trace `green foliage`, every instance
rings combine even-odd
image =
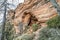
[[[0,33],[2,33],[2,24],[0,24]]]
[[[23,34],[23,35],[14,39],[15,40],[32,40],[34,36],[34,34]]]
[[[53,28],[60,28],[60,16],[57,16],[53,18],[48,21],[47,22],[48,27]]]
[[[53,18],[48,21],[47,22],[47,26],[48,24],[47,28],[45,28],[40,31],[38,40],[60,40],[60,28],[59,30],[60,26],[60,16],[57,16]]]
[[[36,31],[37,30],[39,25],[37,24],[33,24],[32,27],[33,31]]]
[[[60,40],[60,29],[50,28],[52,29],[48,28],[46,28],[42,30],[41,29],[38,40]]]
[[[14,36],[14,30],[13,26],[10,22],[6,22],[5,31],[5,36],[7,40],[13,40]]]

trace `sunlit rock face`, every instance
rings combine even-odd
[[[50,2],[49,2],[45,4],[36,9],[32,11],[32,14],[39,20],[37,21],[44,22],[45,22],[51,18],[55,16],[56,16],[57,12],[56,10]]]
[[[19,4],[15,10],[14,13],[15,13],[14,16],[13,22],[16,33],[16,34],[21,33],[23,33],[24,29],[25,31],[26,26],[31,26],[33,24],[38,24],[42,26],[46,26],[45,22],[46,24],[46,20],[47,21],[51,18],[57,16],[57,11],[54,7],[51,2],[47,2],[46,0],[25,0],[24,3]],[[56,2],[59,3],[59,0]]]

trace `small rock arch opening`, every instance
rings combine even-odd
[[[32,24],[37,24],[38,21],[36,17],[31,14],[31,12],[24,12],[23,17],[22,15],[23,20],[24,18],[28,19],[27,22],[28,20],[28,26],[32,26]],[[26,20],[22,21],[24,22]],[[28,18],[28,17],[29,17],[30,18]]]

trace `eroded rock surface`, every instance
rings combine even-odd
[[[14,11],[14,14],[12,11],[13,15],[12,13],[13,16],[9,16],[12,18],[14,15],[14,19],[12,19],[13,21],[14,26],[16,33],[16,34],[21,33],[21,30],[23,32],[25,30],[26,26],[31,26],[31,25],[36,23],[42,26],[46,26],[45,23],[47,21],[51,18],[57,16],[57,11],[52,4],[52,3],[45,0],[25,0],[25,2],[21,4],[20,3]],[[57,0],[58,5],[59,4],[59,0]],[[11,12],[8,13],[11,14]],[[20,24],[21,24],[21,25],[20,26]]]

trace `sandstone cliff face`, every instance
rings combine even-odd
[[[11,19],[14,15],[14,19],[12,19],[16,33],[16,34],[21,33],[25,30],[26,26],[31,26],[33,24],[38,24],[42,26],[46,26],[45,22],[51,18],[57,16],[57,12],[53,5],[52,6],[51,2],[47,2],[46,0],[24,0],[26,1],[22,4],[19,4],[15,10],[14,11],[15,12],[10,11],[9,14],[13,13],[12,14],[11,16],[10,14]],[[58,5],[59,4],[59,0],[57,0]]]

